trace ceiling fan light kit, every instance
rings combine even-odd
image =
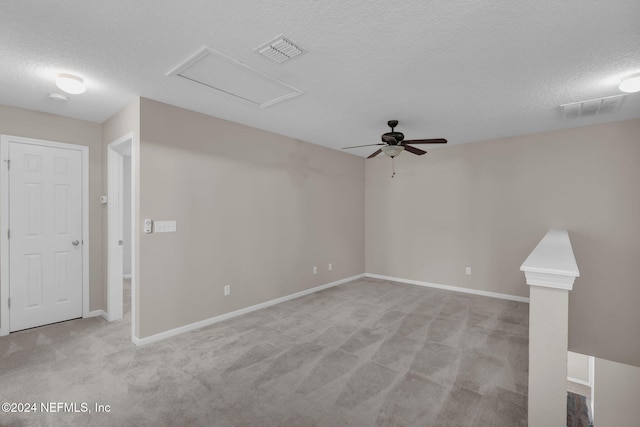
[[[376,156],[381,153],[383,153],[392,159],[392,168],[393,170],[392,177],[395,177],[395,170],[393,160],[405,150],[416,155],[425,155],[427,152],[407,144],[443,144],[447,143],[447,140],[442,138],[430,139],[408,140],[404,140],[404,134],[400,132],[396,132],[395,128],[398,124],[398,120],[389,120],[387,124],[391,128],[391,132],[384,133],[381,137],[382,143],[374,144],[369,144],[357,146],[345,147],[342,149],[348,149],[372,146],[382,146],[382,147],[367,157],[368,159]]]
[[[383,153],[388,156],[392,158],[393,158],[399,155],[404,149],[404,147],[400,145],[389,145],[382,148]]]

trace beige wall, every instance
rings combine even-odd
[[[0,105],[0,133],[11,135],[81,145],[89,147],[89,206],[90,300],[90,310],[104,309],[105,305],[103,290],[103,243],[102,230],[103,208],[99,201],[102,188],[102,169],[103,161],[102,150],[101,127],[99,123],[88,122],[14,107]]]
[[[145,99],[138,99],[103,125],[0,105],[0,133],[86,145],[90,154],[90,199],[91,309],[106,309],[106,210],[99,202],[99,195],[106,193],[106,144],[133,130],[141,144],[135,178],[141,198],[134,208],[143,217],[178,220],[178,233],[135,236],[142,253],[134,267],[142,281],[136,291],[140,315],[136,336],[143,337],[366,271],[372,273],[523,296],[529,293],[519,266],[549,227],[569,229],[581,273],[569,298],[569,348],[574,351],[640,366],[640,341],[631,339],[640,320],[640,311],[634,307],[640,296],[633,269],[640,256],[640,192],[637,187],[640,180],[640,119],[466,145],[432,149],[422,158],[405,153],[396,160],[397,177],[390,179],[390,160],[382,156],[366,161],[366,192],[364,159]],[[222,297],[223,284],[232,284],[232,296]],[[472,276],[464,275],[465,266],[472,266]],[[317,275],[310,274],[314,264],[320,269]],[[330,273],[326,267],[330,261],[335,267]]]
[[[140,235],[140,270],[139,297],[140,338],[364,272],[364,159],[351,155],[149,100],[141,98],[140,187],[140,218],[177,220],[177,233]],[[231,296],[223,297],[224,284],[231,284]],[[312,266],[318,266],[318,275],[312,275]],[[326,269],[329,262],[333,263],[333,272]]]
[[[594,412],[594,425],[599,427],[638,426],[638,410],[637,403],[640,392],[640,367],[633,366],[617,363],[602,359],[595,358]]]
[[[549,228],[565,228],[569,231],[581,275],[569,296],[569,350],[640,366],[640,340],[636,339],[640,316],[637,306],[640,296],[636,267],[640,254],[640,120],[628,121],[470,144],[429,149],[429,154],[419,157],[404,153],[396,159],[397,176],[390,179],[390,159],[382,155],[366,162],[366,271],[370,273],[522,296],[530,294],[519,266]],[[465,276],[465,266],[472,266],[472,276]]]

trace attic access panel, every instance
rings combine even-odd
[[[302,91],[277,79],[210,48],[205,46],[166,75],[174,75],[199,84],[216,91],[226,96],[263,108],[267,107],[302,94]]]

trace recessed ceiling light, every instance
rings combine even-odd
[[[80,94],[86,92],[86,86],[82,78],[71,74],[59,73],[56,80],[56,85],[62,90],[70,94]]]
[[[640,92],[640,73],[635,73],[622,78],[619,85],[619,89],[623,92],[629,93]]]
[[[65,102],[67,101],[67,97],[65,95],[58,93],[50,93],[48,96],[49,99],[59,102]]]

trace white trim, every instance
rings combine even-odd
[[[83,226],[83,240],[82,244],[83,256],[83,317],[87,317],[90,312],[90,264],[89,259],[90,255],[89,220],[89,150],[87,146],[86,149],[82,151],[82,197],[83,201],[82,204],[83,214],[82,218]]]
[[[126,148],[127,144],[132,148],[134,136],[132,131],[110,143],[107,148],[107,195],[109,203],[107,205],[107,319],[111,321],[123,319],[123,288],[122,284],[123,274],[122,246],[116,242],[122,239],[123,199],[123,157],[122,153]]]
[[[373,278],[392,281],[410,284],[414,285],[434,288],[452,291],[484,296],[513,301],[529,303],[529,298],[525,297],[479,290],[448,285],[444,285],[421,281],[401,278],[381,275],[369,273],[365,273],[365,277]]]
[[[136,334],[138,318],[137,317],[137,298],[136,294],[139,284],[138,285],[139,276],[137,266],[139,246],[138,226],[140,218],[140,205],[139,194],[140,184],[139,171],[140,153],[139,128],[137,134],[131,133],[131,178],[130,182],[131,186],[131,314],[131,339],[134,343],[138,338]]]
[[[190,331],[204,327],[235,317],[268,307],[313,293],[361,278],[366,275],[360,274],[354,276],[339,280],[319,286],[251,306],[210,318],[146,337],[142,338],[133,337],[133,342],[139,346],[155,342]]]
[[[587,381],[571,377],[568,376],[567,379],[568,381],[586,386],[591,387],[590,383]]]
[[[590,389],[591,395],[590,407],[591,411],[591,420],[595,419],[594,410],[595,404],[594,406],[595,390],[595,356],[589,356],[589,376],[591,391]]]
[[[86,318],[97,317],[101,317],[106,320],[108,320],[108,318],[107,314],[104,310],[100,309],[98,310],[94,310],[89,312],[87,316],[83,316]]]
[[[0,138],[0,164],[9,158],[9,143],[14,142],[69,150],[80,151],[82,158],[82,230],[83,252],[82,269],[83,317],[88,317],[90,312],[89,302],[90,298],[90,289],[89,284],[90,280],[89,221],[89,147],[87,146],[2,134]],[[7,236],[7,231],[9,227],[9,175],[8,168],[1,166],[0,177],[0,312],[0,336],[8,335],[10,331],[10,320],[8,304],[9,288],[9,244]]]
[[[531,285],[570,291],[573,287],[576,278],[571,276],[555,275],[553,274],[525,271],[526,284]]]
[[[9,322],[10,316],[8,304],[9,284],[9,258],[8,254],[9,248],[9,242],[7,238],[7,231],[9,227],[8,210],[9,197],[8,190],[9,185],[8,180],[9,176],[8,169],[4,164],[8,158],[9,148],[7,137],[3,134],[0,138],[0,227],[0,328],[0,336],[8,335],[10,332]]]

